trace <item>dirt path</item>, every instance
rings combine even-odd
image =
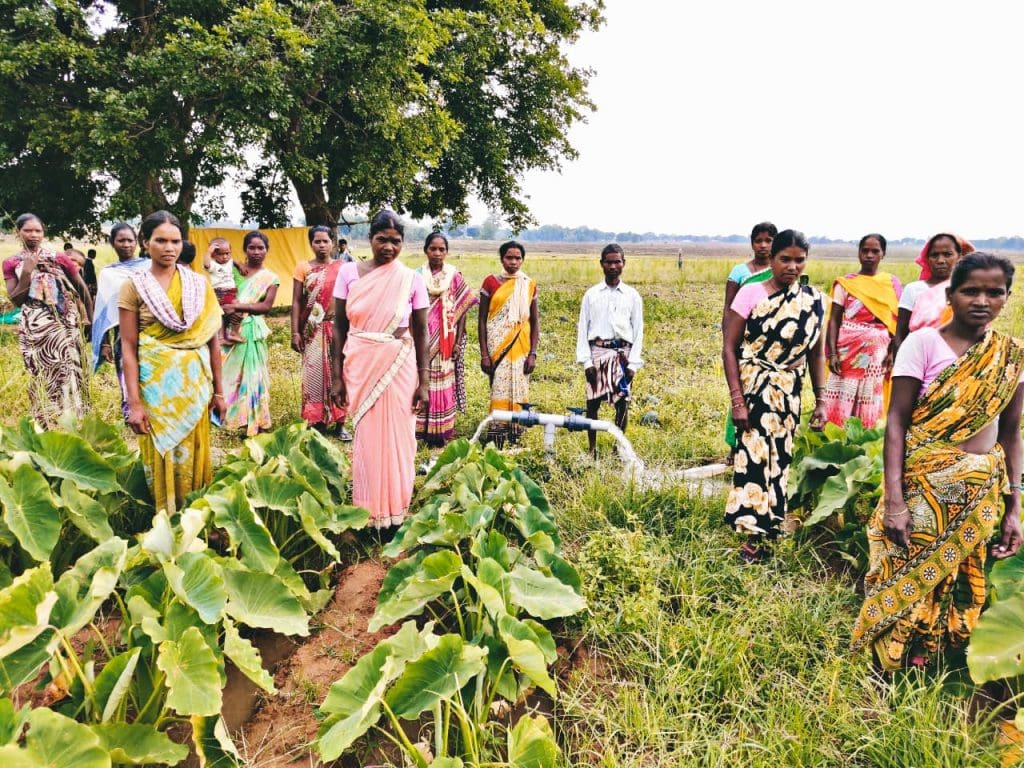
[[[375,609],[377,595],[387,569],[379,560],[368,560],[349,567],[343,571],[333,600],[315,620],[320,630],[305,643],[276,671],[275,680],[279,693],[268,701],[244,727],[235,740],[249,768],[307,768],[324,765],[310,748],[319,724],[313,710],[323,699],[331,684],[338,679],[361,657],[392,632],[367,633],[367,625]]]

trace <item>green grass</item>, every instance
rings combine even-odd
[[[852,580],[825,567],[823,553],[786,541],[773,561],[761,567],[742,566],[734,555],[739,540],[722,525],[723,489],[705,498],[680,482],[644,492],[626,483],[605,439],[599,463],[584,458],[585,435],[559,434],[553,458],[541,452],[541,432],[532,430],[518,459],[544,486],[559,517],[568,551],[591,569],[582,574],[595,607],[594,614],[566,627],[566,648],[576,651],[563,674],[556,724],[570,765],[640,767],[665,766],[997,766],[1001,760],[991,717],[971,714],[972,700],[939,675],[884,681],[873,676],[867,658],[846,653],[858,600]],[[688,249],[686,269],[677,272],[673,257],[631,257],[624,276],[646,298],[646,365],[637,376],[629,437],[646,462],[673,470],[724,456],[721,432],[728,402],[721,369],[719,323],[725,275],[743,251],[724,259],[721,248],[707,259]],[[576,320],[581,293],[601,276],[594,256],[529,255],[525,268],[539,282],[542,336],[530,397],[542,410],[558,412],[583,402],[583,378],[574,358]],[[300,403],[298,357],[288,349],[287,326],[275,318],[271,340],[272,414],[276,424],[298,417]],[[26,381],[12,331],[0,329],[0,392],[6,405],[0,423],[10,423],[27,410]],[[487,410],[487,383],[478,366],[474,314],[467,362],[469,413],[459,419],[458,433],[468,436]],[[92,379],[93,405],[105,418],[115,419],[119,401],[109,368]],[[856,267],[847,249],[847,259],[812,259],[808,271],[814,284],[826,289],[835,276]],[[496,256],[467,254],[455,261],[475,287],[498,265]],[[1013,297],[998,327],[1024,337],[1024,303]],[[905,253],[887,265],[907,282],[917,274]],[[636,417],[648,409],[658,412],[662,428],[639,427]],[[219,448],[238,446],[238,436],[217,433]]]

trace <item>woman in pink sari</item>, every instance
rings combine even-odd
[[[335,284],[335,354],[331,390],[336,406],[346,408],[352,419],[354,434],[352,467],[354,504],[370,509],[372,527],[383,528],[402,524],[413,492],[416,415],[429,401],[429,362],[427,338],[427,310],[429,302],[423,277],[397,260],[404,240],[404,227],[395,213],[383,210],[374,217],[370,229],[371,260],[343,264]]]
[[[946,291],[954,266],[962,256],[974,252],[975,247],[968,241],[950,233],[938,233],[928,240],[915,262],[921,267],[920,279],[905,286],[899,304],[897,324],[894,340],[894,352],[910,332],[925,328],[938,328],[946,324],[953,316],[947,302]]]
[[[298,263],[294,273],[291,314],[291,348],[302,355],[301,383],[302,403],[301,417],[310,425],[320,429],[326,429],[335,424],[340,428],[345,418],[345,411],[334,404],[331,398],[331,386],[334,307],[333,291],[339,271],[344,262],[331,259],[333,243],[329,227],[320,225],[309,228],[308,238],[315,257],[311,260]]]

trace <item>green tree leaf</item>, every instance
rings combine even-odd
[[[157,666],[165,675],[168,692],[166,701],[168,706],[180,715],[216,716],[221,712],[222,688],[218,660],[197,627],[189,627],[181,636],[180,641],[168,640],[160,644]]]

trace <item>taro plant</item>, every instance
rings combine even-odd
[[[882,457],[884,428],[865,429],[859,419],[851,418],[843,429],[829,422],[821,432],[813,432],[804,425],[796,437],[789,481],[789,501],[791,509],[805,511],[803,526],[809,528],[824,524],[829,529],[840,555],[862,573],[867,570],[867,546],[865,523],[881,497],[883,464]]]
[[[407,619],[427,620],[422,630],[407,620],[397,634],[379,644],[331,688],[319,710],[325,715],[317,745],[324,760],[335,760],[369,730],[374,728],[401,748],[412,763],[425,768],[428,760],[410,742],[399,722],[430,716],[436,766],[489,765],[495,755],[504,755],[501,765],[554,766],[559,751],[545,717],[524,715],[509,729],[494,720],[494,714],[508,711],[538,688],[553,697],[558,693],[548,667],[556,660],[556,645],[550,629],[542,622],[574,615],[585,608],[577,571],[561,557],[557,525],[541,489],[493,449],[482,449],[463,440],[449,445],[432,469],[420,493],[421,504],[383,551],[388,557],[404,556],[386,574],[368,630],[375,631]]]
[[[41,562],[49,562],[55,575],[64,572],[83,553],[116,536],[127,537],[148,527],[153,510],[139,455],[125,444],[117,430],[91,415],[77,423],[74,432],[42,432],[26,417],[14,428],[0,428],[0,585],[10,584],[11,577]]]

